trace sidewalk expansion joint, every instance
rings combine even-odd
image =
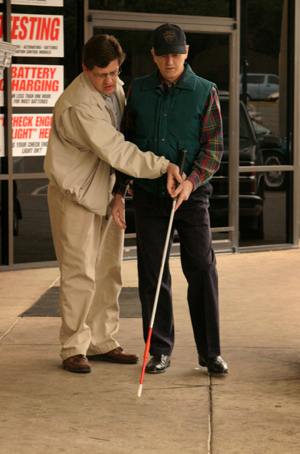
[[[174,386],[162,387],[148,388],[147,391],[153,390],[151,391],[160,390],[169,390],[186,389],[194,389],[207,388],[207,385],[184,385],[180,386]]]
[[[21,319],[21,317],[18,317],[15,321],[5,333],[0,337],[0,341],[4,339],[7,334],[9,334],[9,333],[14,327]]]

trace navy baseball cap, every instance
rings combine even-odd
[[[185,34],[181,28],[176,25],[167,23],[160,26],[154,30],[153,41],[153,45],[154,51],[156,56],[160,56],[170,54],[186,54],[186,38]]]

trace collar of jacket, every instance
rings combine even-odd
[[[192,70],[189,64],[184,63],[185,71],[176,85],[173,89],[179,88],[180,89],[184,89],[194,91],[196,86],[197,76]],[[159,71],[158,69],[148,76],[145,77],[143,85],[141,87],[142,90],[151,90],[162,86],[159,77]]]
[[[84,88],[87,89],[94,98],[102,110],[106,108],[106,104],[101,93],[96,89],[90,81],[87,75],[82,72],[81,75],[82,77],[81,81]],[[124,82],[123,82],[118,78],[116,87],[115,92],[118,99],[122,114],[122,107],[124,102],[123,99],[124,95],[123,94],[123,88]]]

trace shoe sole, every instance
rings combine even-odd
[[[228,374],[229,373],[228,369],[227,371],[219,371],[221,372],[214,371],[210,371],[207,365],[202,363],[200,363],[198,364],[202,367],[206,367],[207,369],[210,374],[220,375],[224,374]]]
[[[63,366],[63,368],[67,371],[75,373],[90,373],[91,371],[91,369],[80,369],[82,370],[76,369],[78,370],[69,368],[67,366]]]
[[[219,372],[215,371],[210,371],[208,370],[209,373],[213,375],[222,375],[227,374],[230,372],[228,371],[223,371]]]
[[[138,363],[139,359],[135,359],[130,361],[120,361],[112,359],[106,358],[98,358],[93,359],[93,357],[88,357],[89,361],[97,361],[110,362],[120,364],[134,364]]]
[[[207,367],[209,373],[212,374],[220,375],[229,373],[228,369],[227,371],[219,371],[221,372],[215,371],[210,371],[206,363],[207,362],[200,361],[199,364],[202,367]]]

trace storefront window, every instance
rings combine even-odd
[[[261,151],[263,165],[281,165],[292,164],[290,158],[287,129],[287,65],[287,2],[280,0],[262,3],[255,0],[248,0],[248,9],[247,34],[245,60],[241,57],[240,95],[247,106],[248,113]],[[258,225],[262,232],[256,234],[250,229],[242,234],[240,240],[240,246],[283,243],[287,241],[286,229],[287,225],[287,181],[290,176],[288,172],[274,169],[261,175],[264,179],[263,204],[263,211],[257,218]],[[256,21],[259,14],[260,20]]]
[[[20,217],[15,219],[14,246],[14,263],[25,263],[47,261],[52,261],[56,260],[52,238],[47,199],[48,179],[15,180],[16,196],[16,201],[19,207],[20,213]]]

